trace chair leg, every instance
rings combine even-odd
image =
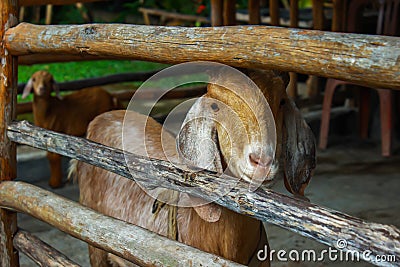
[[[380,103],[380,114],[381,126],[382,152],[382,156],[386,156],[386,157],[391,155],[392,128],[392,97],[393,93],[391,90],[383,89],[377,89],[379,95]]]
[[[361,139],[367,139],[368,137],[369,116],[370,112],[370,90],[368,89],[360,89],[360,96],[359,111],[360,131],[360,135]]]
[[[320,132],[319,143],[319,148],[322,149],[326,149],[327,145],[328,136],[329,130],[330,118],[331,106],[335,89],[336,89],[337,85],[339,85],[338,80],[332,79],[328,79],[325,89],[323,104],[321,120]]]

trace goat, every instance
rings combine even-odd
[[[124,140],[138,141],[134,146],[125,147],[126,151],[159,159],[183,162],[182,157],[199,167],[222,172],[224,167],[233,175],[249,181],[265,178],[268,185],[279,169],[283,140],[279,137],[276,152],[265,139],[270,133],[271,121],[266,121],[267,107],[258,94],[249,88],[249,83],[238,80],[232,73],[223,73],[217,78],[227,81],[225,86],[209,83],[206,95],[197,100],[189,112],[176,142],[173,136],[164,130],[162,126],[149,117],[130,111],[111,111],[98,116],[89,124],[87,138],[112,147],[123,148],[121,134],[124,128]],[[176,222],[179,241],[208,252],[213,253],[242,264],[269,266],[269,260],[261,263],[254,259],[259,247],[267,245],[266,235],[260,221],[232,211],[212,203],[200,206],[184,207],[178,205]],[[135,182],[99,168],[75,160],[72,169],[78,178],[80,193],[80,202],[84,205],[105,214],[140,226],[169,237],[168,210],[161,208],[155,217],[152,211],[156,202]],[[247,73],[266,97],[275,120],[276,133],[278,137],[282,136],[284,107],[288,100],[285,89],[288,82],[274,71],[251,70]],[[89,246],[91,266],[109,266],[110,262],[121,267],[129,265],[116,256]],[[231,120],[227,110],[222,107],[221,103],[233,109],[238,115],[239,121]],[[202,119],[211,115],[227,121],[223,127],[213,120]],[[217,145],[214,149],[200,144],[206,138],[214,141]],[[238,131],[237,122],[242,123],[243,128]],[[178,200],[184,202],[185,197],[181,193]],[[299,179],[309,182],[308,177]],[[190,196],[192,202],[199,201]],[[246,104],[241,97],[249,100]],[[263,120],[255,122],[256,117]]]
[[[65,96],[61,99],[57,85],[52,75],[46,71],[42,70],[34,73],[27,83],[22,94],[22,98],[26,98],[33,89],[34,96],[33,101],[33,110],[34,122],[37,126],[58,132],[78,136],[84,136],[88,125],[91,120],[100,114],[120,107],[119,102],[106,91],[99,87],[95,87],[83,89]],[[51,176],[49,180],[49,185],[54,188],[62,186],[61,156],[55,153],[48,152],[47,156],[50,166]],[[52,91],[55,91],[56,97],[51,96]]]

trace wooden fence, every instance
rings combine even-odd
[[[157,235],[150,232],[94,212],[86,208],[28,184],[12,181],[16,176],[16,161],[15,142],[25,144],[72,157],[117,173],[130,179],[139,179],[144,182],[189,193],[207,199],[219,196],[217,203],[230,209],[280,226],[328,245],[335,246],[338,239],[344,238],[349,242],[345,249],[361,253],[367,249],[376,255],[394,255],[396,262],[371,262],[377,265],[390,266],[400,263],[400,231],[393,226],[367,222],[336,211],[324,208],[261,188],[255,192],[248,192],[245,182],[239,182],[225,197],[213,189],[215,184],[231,184],[233,178],[220,178],[212,172],[192,170],[190,166],[175,167],[168,162],[142,157],[128,153],[130,169],[137,170],[131,174],[128,170],[122,151],[103,146],[84,139],[56,133],[35,127],[23,122],[15,122],[17,85],[17,56],[36,54],[123,58],[175,63],[199,60],[215,61],[239,67],[275,68],[282,70],[342,79],[385,88],[400,89],[400,38],[339,33],[260,26],[245,26],[202,28],[185,28],[108,24],[100,24],[73,26],[41,26],[17,22],[17,0],[1,0],[0,5],[1,32],[0,117],[0,232],[0,266],[18,266],[18,250],[30,253],[32,258],[44,264],[49,260],[45,252],[53,249],[17,229],[16,211],[24,212],[47,222],[80,239],[141,265],[173,265],[178,261],[193,265],[222,266],[239,266],[231,262]],[[156,170],[143,173],[144,166],[152,163],[157,166]],[[69,262],[61,255],[54,251],[56,261]],[[23,249],[36,243],[34,250]],[[114,229],[119,229],[121,234],[116,233]]]

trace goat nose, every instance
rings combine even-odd
[[[250,161],[252,165],[264,168],[268,168],[271,165],[272,161],[272,157],[262,154],[250,153],[249,156]]]

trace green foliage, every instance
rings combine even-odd
[[[102,76],[125,72],[136,72],[160,69],[166,66],[164,64],[140,61],[120,60],[104,60],[100,61],[91,61],[60,63],[42,64],[38,64],[30,66],[19,66],[18,73],[18,83],[26,82],[35,71],[42,70],[46,70],[53,74],[56,81],[61,82]]]

